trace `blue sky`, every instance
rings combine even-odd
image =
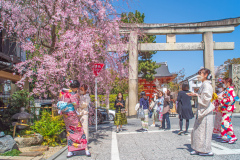
[[[134,12],[137,10],[145,14],[145,23],[174,23],[197,22],[215,20],[240,17],[240,0],[128,0],[129,5],[124,4],[126,1],[121,0],[115,4],[118,13],[127,12]],[[168,62],[170,72],[176,72],[183,68],[185,69],[186,76],[189,76],[197,72],[201,66],[203,66],[203,51],[170,51],[166,52],[160,51],[153,56],[153,60],[157,62]],[[235,42],[235,50],[218,51],[214,51],[214,56],[215,66],[218,66],[224,63],[227,59],[238,58],[240,57],[240,25],[231,33],[217,34],[212,35],[215,42]],[[202,42],[202,37],[201,33],[196,35],[176,35],[176,42]],[[166,43],[166,36],[157,36],[156,43]]]

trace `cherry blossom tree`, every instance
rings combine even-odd
[[[114,16],[115,12],[110,0],[1,0],[1,16],[0,29],[6,31],[6,36],[15,38],[16,42],[21,44],[22,49],[26,51],[27,56],[27,60],[16,65],[16,69],[17,73],[22,75],[22,79],[18,83],[21,87],[27,79],[31,84],[32,82],[34,86],[32,94],[42,95],[47,96],[47,92],[56,97],[60,89],[69,85],[69,80],[73,79],[77,79],[82,83],[86,83],[93,89],[95,76],[92,73],[92,63],[104,63],[105,67],[98,77],[100,92],[104,91],[108,93],[111,88],[111,83],[115,80],[116,76],[127,76],[127,70],[121,62],[121,57],[125,54],[121,47],[123,42],[119,32],[120,19]],[[117,44],[116,52],[113,53],[107,52],[107,48],[112,44]]]

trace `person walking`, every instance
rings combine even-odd
[[[222,97],[219,97],[220,103],[222,104],[222,108],[221,110],[222,114],[221,131],[221,135],[223,140],[222,143],[227,143],[232,144],[236,142],[237,140],[236,136],[234,133],[232,124],[231,119],[232,121],[232,116],[233,112],[235,109],[235,104],[234,106],[237,97],[234,91],[234,87],[232,84],[232,79],[230,78],[228,78],[224,80],[224,84],[226,88],[226,89],[224,92]]]
[[[80,120],[83,126],[83,128],[87,138],[88,143],[89,141],[89,135],[88,116],[89,111],[88,110],[90,101],[90,97],[88,93],[87,94],[88,86],[85,84],[83,84],[80,88],[80,103],[78,111],[79,112],[81,116],[80,115]]]
[[[114,106],[116,110],[116,113],[114,119],[114,125],[118,126],[117,127],[116,131],[118,134],[119,130],[119,124],[120,126],[120,131],[122,131],[122,125],[123,125],[127,124],[126,111],[127,111],[125,107],[125,102],[123,98],[123,95],[120,91],[117,96],[117,100],[116,98]]]
[[[168,89],[165,93],[164,97],[164,101],[163,114],[162,112],[163,116],[162,127],[161,129],[170,130],[171,127],[170,122],[169,113],[170,115],[170,106],[169,108],[170,100],[170,92]],[[167,128],[165,128],[165,122],[167,122]]]
[[[162,126],[162,120],[163,114],[162,116],[163,106],[164,100],[163,93],[164,92],[160,91],[159,92],[154,98],[155,106],[154,104],[153,111],[153,125],[152,123],[151,127],[155,127],[155,122],[156,122],[160,121],[161,123],[160,129]]]
[[[204,68],[198,71],[198,81],[202,81],[202,85],[199,90],[198,94],[196,93],[186,93],[190,96],[197,96],[198,100],[198,105],[196,118],[192,132],[191,137],[191,146],[194,151],[189,154],[193,155],[208,156],[213,156],[211,144],[213,128],[213,111],[215,107],[214,106],[211,102],[212,97],[213,93],[213,89],[210,81],[212,77],[209,69]]]
[[[149,105],[149,118],[152,118],[153,112],[153,108],[155,104],[154,99],[155,98],[151,98],[151,101]]]
[[[221,133],[221,125],[222,117],[221,108],[221,104],[219,100],[220,99],[216,99],[215,101],[214,99],[213,105],[214,103],[216,115],[215,116],[214,126],[213,133],[218,135],[217,139],[221,139],[222,138]],[[222,97],[225,89],[224,90],[223,83],[219,83],[217,86],[217,93],[218,91],[217,95],[218,97]]]
[[[145,132],[149,131],[148,130],[148,118],[149,106],[149,102],[147,97],[144,91],[142,91],[141,94],[140,103],[140,107],[141,107],[143,108],[145,117],[141,119],[142,125],[142,130]]]
[[[181,135],[183,132],[182,128],[183,126],[183,119],[187,120],[186,121],[186,128],[184,134],[186,135],[188,134],[189,120],[193,118],[194,116],[192,110],[191,101],[191,97],[186,94],[191,92],[189,90],[189,86],[188,82],[184,82],[182,85],[182,91],[179,92],[178,95],[177,99],[178,103],[179,120],[180,132],[179,130],[178,135]]]
[[[59,114],[62,114],[65,123],[67,134],[67,139],[68,151],[67,158],[69,158],[73,156],[75,156],[74,151],[84,150],[85,148],[85,152],[88,157],[92,156],[91,155],[88,149],[86,135],[84,131],[81,123],[77,115],[78,114],[75,109],[79,107],[79,96],[77,92],[80,86],[80,83],[76,80],[71,80],[70,82],[70,86],[71,90],[67,89],[63,89],[60,93],[59,99],[61,100],[57,103],[57,106],[59,110]]]

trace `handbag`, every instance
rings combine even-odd
[[[122,108],[121,111],[121,113],[126,113],[126,109],[124,108]]]
[[[138,118],[140,119],[145,118],[145,116],[144,112],[143,107],[140,107],[137,112]]]
[[[140,103],[137,103],[135,107],[135,109],[137,112],[140,106]]]
[[[194,101],[195,100],[190,100],[191,104],[192,107],[195,103],[194,102]]]
[[[150,107],[150,110],[152,110],[156,103],[157,102],[151,101],[150,105],[149,109]]]

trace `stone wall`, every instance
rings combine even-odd
[[[233,82],[235,86],[235,89],[234,89],[238,97],[240,97],[240,64],[233,64],[229,66],[229,77],[232,78]],[[240,111],[240,107],[239,102],[236,102],[235,104],[236,108],[235,112],[239,113]]]

